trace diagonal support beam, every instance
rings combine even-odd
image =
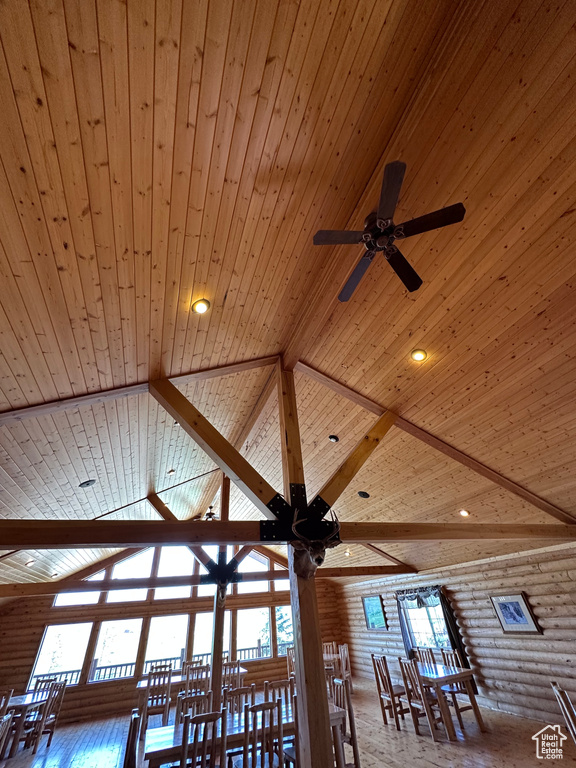
[[[397,565],[408,569],[415,573],[419,572],[416,568],[407,564],[372,544],[364,544],[363,546],[370,551],[371,551]]]
[[[397,416],[387,410],[378,420],[352,451],[319,492],[309,506],[309,514],[319,515],[323,517],[336,502],[394,424]]]
[[[150,392],[187,433],[240,489],[255,506],[269,519],[274,519],[283,512],[290,512],[289,505],[250,464],[208,421],[169,380],[164,379],[150,383]]]

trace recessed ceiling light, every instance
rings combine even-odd
[[[464,517],[468,517],[470,514],[467,510],[463,509],[462,508],[459,512],[460,515]]]
[[[82,481],[79,485],[80,488],[86,488],[91,486],[95,484],[96,481],[93,479]]]
[[[370,494],[368,492],[364,491],[359,491],[358,494],[358,496],[364,499],[370,498]]]
[[[31,567],[35,562],[35,560],[33,559],[29,560],[25,563],[26,568],[27,567]]]
[[[339,442],[339,437],[336,435],[333,434],[328,436],[330,437],[328,438],[330,442],[335,443]]]
[[[210,306],[210,302],[206,299],[202,298],[194,302],[191,307],[192,311],[199,314],[204,314],[209,310]]]
[[[411,357],[413,360],[418,362],[422,362],[427,359],[427,353],[425,350],[421,349],[414,349],[411,353]]]
[[[349,549],[347,548],[344,553],[345,558],[346,557],[350,557],[351,555],[351,553]]]
[[[167,472],[168,475],[174,475],[175,473],[175,469],[171,468],[173,469],[169,469]]]

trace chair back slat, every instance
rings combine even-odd
[[[187,672],[186,679],[184,683],[184,690],[187,695],[191,695],[201,693],[205,693],[210,689],[211,675],[211,666],[209,665],[198,665],[188,667]]]
[[[457,649],[449,650],[441,648],[442,661],[445,666],[463,668],[464,666],[460,655]]]
[[[181,696],[181,711],[184,715],[189,714],[191,718],[201,714],[207,713],[212,711],[212,704],[213,696],[212,691],[205,691],[207,692],[195,693]]]
[[[334,655],[334,656],[338,654],[338,645],[335,641],[328,642],[322,642],[323,652],[324,655]]]
[[[227,731],[227,711],[225,707],[219,712],[210,712],[197,715],[193,717],[185,714],[184,721],[180,765],[185,767],[188,762],[195,768],[214,768],[226,765]]]
[[[33,692],[33,694],[42,694],[49,691],[51,687],[51,685],[57,681],[57,680],[54,676],[36,676]]]
[[[127,742],[123,763],[123,768],[136,768],[137,758],[137,745],[140,722],[140,717],[138,709],[133,709],[130,720]]]
[[[165,666],[159,669],[151,670],[148,676],[148,704],[149,708],[160,707],[164,706],[166,701],[170,699],[170,694],[172,670],[170,666]]]

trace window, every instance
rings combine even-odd
[[[246,660],[267,657],[271,657],[270,626],[270,610],[269,607],[237,610],[237,659]]]
[[[274,587],[274,591],[290,591],[290,583],[289,579],[276,579],[273,583]],[[278,570],[285,571],[287,574],[287,569],[277,564],[274,565],[274,570]]]
[[[150,548],[123,561],[115,565],[112,572],[112,579],[146,578],[150,576],[154,554],[154,549]],[[108,592],[107,599],[108,603],[146,600],[148,590],[144,588],[142,589],[112,590]]]
[[[106,621],[102,622],[99,633],[95,656],[91,666],[90,681],[98,681],[130,677],[135,674],[135,666],[142,625],[142,618],[134,619]]]
[[[291,606],[276,606],[275,611],[277,642],[277,656],[285,656],[287,653],[287,648],[293,645],[293,632],[292,613]]]
[[[54,601],[54,606],[57,607],[77,605],[85,605],[98,603],[101,594],[99,591],[81,592],[76,593],[72,592],[64,592],[57,595]],[[85,579],[87,581],[100,581],[104,579],[105,571],[101,571]]]
[[[145,658],[144,673],[148,673],[151,662],[171,662],[173,670],[181,667],[181,660],[185,657],[189,618],[187,614],[180,615],[153,617],[150,622],[150,628]]]
[[[265,572],[269,570],[269,563],[268,559],[257,553],[252,553],[243,559],[239,565],[238,570],[240,573],[259,572]],[[239,582],[237,585],[237,590],[239,594],[269,591],[269,581],[249,581],[247,582]]]
[[[193,659],[201,659],[203,663],[210,663],[212,647],[213,629],[213,613],[198,613],[195,617],[195,622],[193,644]],[[229,654],[230,648],[230,611],[226,611],[224,621],[223,653]]]
[[[77,684],[80,676],[93,622],[55,625],[48,626],[45,631],[37,658],[29,683],[29,689],[33,688],[36,677],[41,675],[52,674],[60,681],[65,681],[70,685]]]
[[[168,547],[162,547],[160,557],[158,572],[158,576],[161,577],[192,575],[194,564],[194,557],[187,546],[172,546]],[[191,586],[182,586],[180,587],[165,587],[159,588],[154,591],[154,599],[170,599],[190,597],[191,591]]]
[[[406,608],[405,611],[413,641],[413,647],[424,647],[449,648],[450,644],[441,606],[437,605],[432,607]]]

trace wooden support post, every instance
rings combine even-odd
[[[224,632],[225,604],[226,600],[226,589],[221,593],[217,586],[214,602],[213,636],[212,649],[211,682],[213,701],[213,710],[218,711],[221,705],[222,689],[222,663]],[[220,518],[222,522],[229,522],[230,483],[230,479],[223,474],[221,490],[221,511]],[[218,560],[221,567],[225,566],[227,549],[226,545],[220,545]]]
[[[332,768],[334,763],[327,696],[317,602],[315,578],[305,580],[298,576],[294,569],[294,548],[288,545],[288,558],[292,612],[293,616],[298,711],[300,764],[301,768]],[[288,371],[278,370],[278,394],[280,415],[282,456],[285,498],[290,499],[292,504],[305,504],[304,478],[293,373]]]

